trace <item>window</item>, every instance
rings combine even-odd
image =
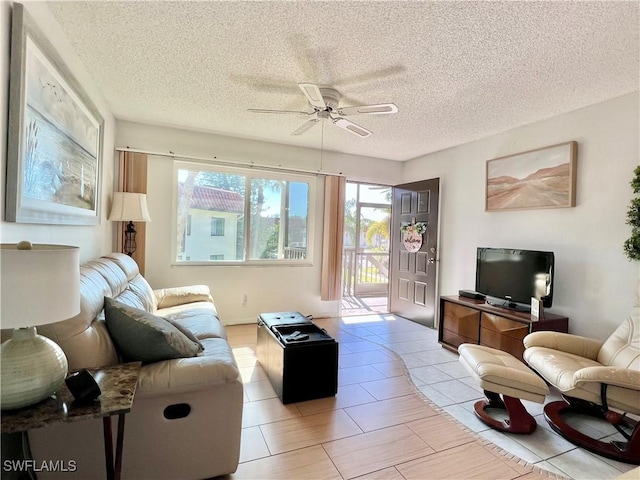
[[[211,236],[225,236],[225,218],[215,217],[211,217]]]
[[[308,262],[310,255],[310,241],[312,229],[313,194],[315,187],[315,176],[214,166],[176,161],[175,165],[176,191],[175,251],[174,262],[181,263],[188,261],[192,263],[285,263]]]
[[[187,218],[185,235],[182,236],[181,243],[180,252],[184,252],[185,248],[186,236],[190,236],[191,234],[191,215],[188,215]],[[180,255],[180,260],[182,257],[182,255]]]

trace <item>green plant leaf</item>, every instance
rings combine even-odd
[[[640,193],[640,166],[639,166],[634,169],[634,177],[630,183],[633,189],[634,193]]]
[[[631,260],[640,260],[640,197],[636,195],[640,194],[640,166],[637,166],[634,170],[634,177],[630,183],[636,196],[631,200],[627,214],[626,224],[632,227],[631,237],[625,241],[623,247],[625,255]]]

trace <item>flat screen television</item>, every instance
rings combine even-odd
[[[551,307],[553,298],[554,256],[553,252],[537,251],[516,249],[477,247],[476,283],[475,290],[485,296],[487,303],[520,310],[529,310],[532,296],[539,299],[545,308]]]

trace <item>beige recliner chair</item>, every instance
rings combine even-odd
[[[635,306],[629,316],[605,342],[575,335],[543,331],[530,334],[524,338],[524,360],[549,383],[560,391],[564,400],[547,403],[544,408],[545,418],[555,431],[573,443],[600,455],[628,463],[640,464],[640,424],[628,415],[640,416],[640,286]],[[603,442],[588,436],[569,425],[561,415],[569,411],[605,418],[622,434],[626,441]]]

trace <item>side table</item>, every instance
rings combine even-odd
[[[102,418],[103,426],[107,480],[119,480],[121,471],[125,416],[131,409],[141,368],[141,362],[134,362],[89,370],[100,387],[101,393],[98,399],[92,402],[82,403],[75,402],[71,393],[64,384],[52,397],[32,406],[14,410],[2,411],[1,422],[1,433],[6,434],[21,432],[24,436],[31,429],[40,428],[63,422],[73,422],[90,419]],[[110,416],[118,415],[118,422],[114,460],[112,428]]]

